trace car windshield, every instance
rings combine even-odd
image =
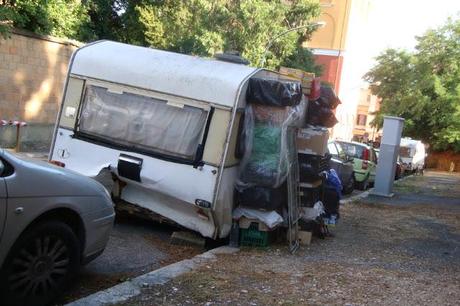
[[[344,160],[347,158],[347,154],[342,147],[341,143],[335,142],[335,147],[337,148],[338,154],[339,157]]]
[[[341,145],[343,150],[345,151],[348,156],[359,159],[362,159],[364,154],[365,148],[364,146],[352,144],[353,143],[345,143],[341,142],[340,145]]]
[[[328,143],[328,146],[327,147],[329,152],[332,156],[337,157],[339,156],[339,152],[338,152],[337,148],[334,143]]]

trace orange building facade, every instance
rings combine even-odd
[[[316,63],[322,65],[323,69],[321,80],[332,85],[342,102],[335,113],[339,122],[332,130],[332,137],[351,141],[354,135],[354,129],[358,114],[358,106],[361,95],[361,89],[367,87],[362,77],[369,67],[370,57],[365,53],[366,39],[370,32],[368,26],[374,0],[320,0],[322,13],[316,21],[322,26],[313,34],[312,39],[304,45],[312,50]]]
[[[375,141],[379,142],[382,135],[382,131],[375,128],[371,126],[371,122],[373,121],[375,117],[374,113],[380,109],[380,101],[377,96],[372,95],[370,89],[366,88],[362,88],[358,105],[356,119],[354,124],[353,133],[353,140],[362,142]]]

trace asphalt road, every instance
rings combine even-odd
[[[74,284],[64,295],[62,299],[57,302],[58,305],[66,303],[88,295],[102,289],[108,288],[135,276],[141,275],[169,264],[183,259],[192,257],[204,251],[197,247],[188,247],[172,245],[168,242],[173,231],[181,230],[175,227],[133,217],[118,214],[116,221],[107,246],[103,254],[89,264],[82,268]]]

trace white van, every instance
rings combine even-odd
[[[254,76],[278,79],[278,73],[237,64],[128,45],[109,41],[100,41],[85,46],[77,50],[72,57],[49,159],[84,175],[98,179],[103,173],[112,175],[115,183],[107,186],[114,196],[165,217],[206,237],[221,238],[229,234],[232,222],[234,188],[239,160],[235,154],[241,115],[244,108],[248,80]]]
[[[400,156],[406,170],[407,171],[414,172],[418,170],[422,170],[424,167],[426,154],[425,149],[425,145],[419,140],[415,140],[407,137],[401,139],[400,146],[400,152],[399,156]]]

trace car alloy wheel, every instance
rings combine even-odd
[[[57,221],[46,221],[33,226],[20,236],[10,252],[0,272],[0,296],[5,298],[2,304],[9,305],[47,305],[61,293],[77,273],[80,262],[80,243],[74,232],[67,224]]]
[[[69,260],[70,262],[69,250],[61,238],[51,235],[35,238],[32,245],[22,248],[15,257],[12,263],[12,272],[8,279],[10,290],[20,292],[24,296],[34,296],[47,295],[48,292],[55,289],[69,271]]]

